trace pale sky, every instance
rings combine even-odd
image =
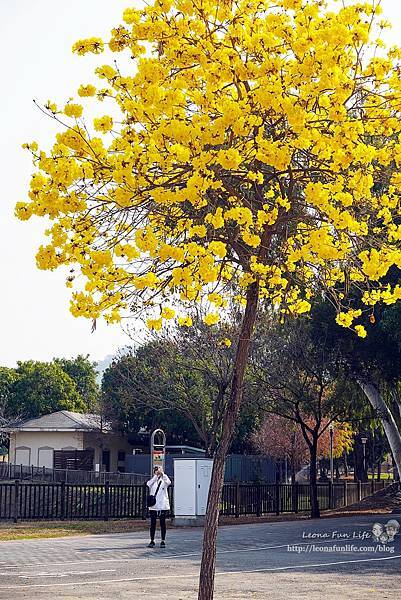
[[[74,318],[69,312],[69,291],[65,286],[65,275],[60,271],[39,271],[35,265],[35,252],[44,239],[43,233],[44,224],[34,218],[27,222],[17,221],[13,215],[15,202],[26,199],[32,166],[29,154],[20,147],[23,142],[35,140],[45,148],[51,141],[56,131],[55,125],[34,107],[32,98],[45,103],[49,98],[61,105],[75,93],[80,84],[95,81],[92,70],[99,62],[99,57],[78,57],[70,52],[73,42],[82,37],[98,36],[107,38],[109,29],[120,22],[122,11],[135,3],[125,0],[0,0],[0,54],[2,58],[0,106],[1,127],[0,160],[1,169],[0,248],[1,281],[0,292],[0,365],[15,366],[17,360],[50,360],[55,356],[69,357],[88,353],[94,361],[116,352],[118,348],[131,342],[118,325],[108,326],[100,322],[95,333],[91,335],[91,324],[88,320]],[[401,0],[383,0],[384,16],[393,23],[391,42],[401,43]]]

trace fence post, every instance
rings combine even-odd
[[[332,480],[329,480],[328,485],[328,505],[329,509],[332,509],[333,507],[333,485],[331,481]]]
[[[17,478],[14,483],[14,523],[17,523],[19,515],[19,481]]]
[[[344,507],[348,505],[347,491],[347,482],[345,479],[344,483],[343,498]]]
[[[31,466],[31,481],[33,481],[34,477],[34,468],[32,464]]]
[[[239,481],[236,482],[235,499],[235,517],[238,518],[239,518],[240,514],[240,485]]]
[[[260,517],[262,513],[262,508],[261,489],[261,485],[259,481],[257,484],[256,492],[257,490],[257,516]]]
[[[107,521],[108,521],[109,517],[109,481],[106,481],[105,484],[105,505],[104,520]]]
[[[375,492],[375,487],[374,476],[371,481],[371,494],[373,495]]]
[[[292,485],[292,494],[293,504],[292,509],[294,513],[298,513],[298,509],[299,489],[299,485],[297,481]]]
[[[279,485],[280,485],[277,479],[276,478],[275,489],[275,503],[276,515],[279,515],[280,513],[280,490]]]
[[[359,479],[358,481],[358,501],[361,501],[362,499],[362,483]]]
[[[145,482],[142,487],[142,520],[146,520],[147,512],[147,485]]]
[[[65,510],[66,504],[65,500],[66,500],[65,496],[66,488],[65,481],[61,482],[61,498],[60,500],[61,520],[64,520],[65,518]]]

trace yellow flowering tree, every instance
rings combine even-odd
[[[401,297],[401,287],[385,288],[379,283],[392,265],[401,265],[399,207],[401,148],[401,107],[400,49],[386,50],[377,37],[385,23],[376,22],[379,2],[337,4],[331,12],[323,0],[156,0],[140,9],[128,8],[107,42],[97,38],[78,41],[72,49],[79,55],[109,51],[132,57],[132,68],[121,69],[115,64],[100,64],[96,71],[101,86],[84,83],[78,90],[79,102],[70,101],[62,108],[49,101],[42,109],[61,124],[52,149],[40,150],[36,142],[28,144],[36,166],[27,203],[19,203],[15,211],[22,220],[34,215],[50,218],[48,243],[38,250],[38,268],[70,267],[67,284],[73,288],[71,309],[74,315],[115,322],[130,314],[146,315],[149,327],[156,330],[177,318],[182,326],[190,326],[193,303],[207,301],[214,306],[204,320],[211,326],[218,321],[228,298],[243,305],[242,329],[237,341],[230,400],[215,460],[206,523],[199,598],[212,598],[218,511],[224,462],[238,411],[249,346],[258,306],[266,305],[283,314],[295,315],[308,312],[312,296],[323,291],[338,307],[338,322],[364,336],[366,332],[346,297],[351,286],[362,287],[367,310],[385,295],[388,303]],[[87,101],[104,101],[105,114],[90,122]]]

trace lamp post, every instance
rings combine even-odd
[[[329,426],[330,440],[330,480],[332,484],[333,482],[333,432],[333,424],[330,424]]]
[[[366,469],[366,443],[368,438],[364,436],[360,438],[362,439],[361,440],[363,448],[363,465],[364,475],[365,477]]]

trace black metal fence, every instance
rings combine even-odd
[[[123,519],[130,518],[134,519],[145,518],[147,514],[146,499],[148,492],[147,484],[137,485],[118,485],[107,483],[103,485],[93,485],[87,484],[81,485],[61,483],[33,483],[16,481],[12,483],[0,483],[0,520],[30,520],[83,519],[87,520],[104,519]],[[173,494],[171,488],[169,491],[171,507],[173,513]]]
[[[0,482],[0,520],[17,520],[92,519],[147,518],[146,499],[148,491],[146,484],[123,485],[110,483],[81,485],[66,483],[36,483],[17,480],[13,482]],[[309,484],[270,484],[236,483],[224,485],[220,509],[222,515],[229,516],[256,515],[305,512],[310,510]],[[318,497],[321,510],[337,508],[351,504],[385,487],[386,481],[351,484],[347,482],[318,484]],[[171,514],[174,514],[173,495],[173,486],[169,486]]]
[[[271,513],[275,514],[305,512],[310,511],[310,484],[262,484],[236,483],[234,484],[224,484],[220,512],[224,516],[232,516],[253,515],[260,516]],[[319,506],[321,510],[325,510],[343,507],[359,501],[392,483],[385,480],[379,481],[373,481],[365,483],[357,482],[322,483],[317,485]]]
[[[101,472],[69,469],[57,469],[13,464],[5,462],[0,462],[0,480],[13,480],[18,479],[22,481],[35,481],[45,483],[60,483],[83,484],[105,484],[107,480],[110,484],[125,485],[133,485],[145,483],[149,479],[149,475],[132,473],[114,473],[99,471]]]

